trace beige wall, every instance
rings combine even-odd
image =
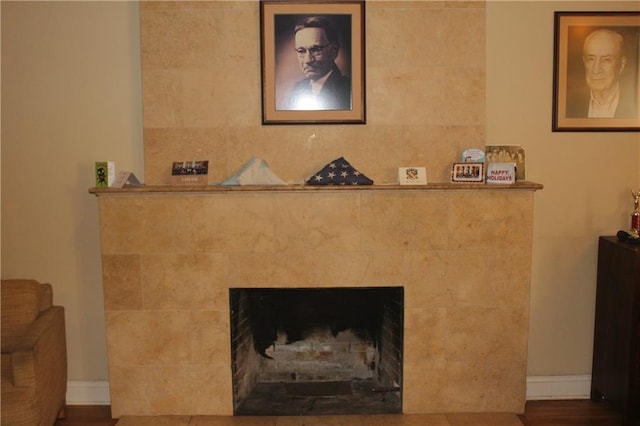
[[[598,235],[613,235],[620,229],[628,227],[632,201],[629,190],[640,182],[640,137],[638,133],[554,133],[550,131],[553,57],[553,11],[606,10],[640,10],[639,2],[581,2],[490,2],[487,8],[487,143],[524,145],[527,157],[527,179],[545,184],[545,190],[536,193],[534,228],[531,316],[528,375],[590,374],[595,296],[595,283]]]
[[[51,282],[54,288],[54,302],[66,306],[66,317],[70,380],[107,380],[107,366],[101,275],[97,200],[86,191],[93,185],[93,161],[114,160],[121,169],[132,169],[139,174],[143,171],[138,9],[138,4],[121,2],[3,2],[2,12],[2,278],[28,277]]]
[[[54,283],[56,303],[66,305],[71,380],[105,380],[107,376],[98,229],[97,200],[86,192],[93,183],[92,170],[95,160],[116,160],[119,169],[130,169],[143,178],[139,28],[137,4],[118,2],[2,2],[2,278],[29,276]],[[487,80],[486,139],[488,143],[521,144],[527,149],[527,178],[545,184],[545,189],[535,194],[532,298],[529,375],[586,374],[590,372],[597,235],[612,234],[626,226],[631,203],[629,188],[640,185],[640,141],[637,133],[554,133],[550,132],[553,10],[639,10],[637,2],[495,2],[487,4]],[[375,91],[369,90],[367,102],[376,103]]]

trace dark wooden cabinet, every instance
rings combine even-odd
[[[622,412],[623,418],[623,426],[640,426],[640,245],[619,242],[615,236],[599,237],[595,326],[591,394],[591,400],[605,399]]]

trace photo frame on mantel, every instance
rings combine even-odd
[[[366,124],[365,87],[365,1],[294,1],[262,0],[260,5],[262,93],[262,124]]]
[[[552,130],[556,132],[563,131],[640,131],[640,12],[555,12],[553,104]]]

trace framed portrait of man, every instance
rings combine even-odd
[[[555,12],[553,110],[552,131],[640,131],[640,12]]]
[[[362,124],[366,123],[365,106],[365,30],[364,1],[339,1],[323,2],[263,0],[260,4],[261,38],[262,98],[263,124]]]

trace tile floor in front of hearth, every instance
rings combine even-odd
[[[460,413],[458,414],[413,414],[391,415],[360,415],[320,416],[191,416],[124,416],[118,421],[117,426],[522,426],[523,424],[515,414],[503,413]]]

